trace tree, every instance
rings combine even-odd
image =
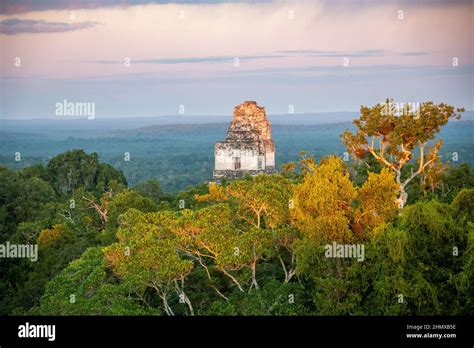
[[[365,182],[357,191],[357,195],[359,203],[359,207],[356,211],[352,226],[355,233],[361,233],[365,230],[371,230],[387,222],[396,217],[398,211],[397,204],[397,185],[392,174],[387,168],[383,168],[379,174],[373,173],[369,173],[368,179]]]
[[[109,164],[103,163],[99,163],[97,175],[95,179],[95,192],[102,192],[110,190],[117,193],[121,191],[127,187],[127,182],[123,172],[116,169]]]
[[[441,189],[435,191],[440,200],[444,202],[451,202],[458,193],[464,189],[474,189],[474,171],[470,165],[466,163],[462,163],[458,166],[449,166],[445,174],[442,179],[443,184],[441,185]]]
[[[292,192],[291,182],[287,179],[280,175],[267,175],[263,174],[255,177],[233,181],[226,189],[227,194],[235,200],[237,204],[237,212],[238,216],[252,226],[258,229],[262,227],[262,222],[264,222],[266,227],[271,228],[275,228],[286,223],[289,219],[289,205]]]
[[[241,237],[241,253],[247,257],[247,264],[251,271],[251,283],[249,291],[254,287],[258,290],[259,286],[256,277],[256,268],[258,261],[266,256],[271,254],[273,248],[272,243],[274,240],[271,231],[277,228],[288,224],[290,217],[290,200],[292,193],[292,184],[288,179],[280,175],[258,175],[258,176],[241,180],[234,181],[228,186],[226,191],[230,197],[235,200],[237,207],[237,216],[246,222],[245,231]]]
[[[150,179],[146,181],[138,184],[132,188],[132,189],[140,194],[144,197],[148,198],[154,202],[154,203],[159,204],[164,194],[161,188],[161,186],[159,180],[155,179]]]
[[[45,167],[41,164],[35,164],[37,165],[32,165],[24,168],[19,171],[20,176],[24,179],[28,179],[34,177],[39,178],[45,181],[48,181],[48,173]]]
[[[293,239],[291,247],[296,256],[296,273],[309,284],[314,304],[318,314],[363,314],[361,302],[368,287],[362,272],[355,274],[353,269],[359,261],[352,259],[326,257],[324,246],[333,242],[345,244],[357,242],[366,244],[377,233],[373,231],[397,217],[397,187],[392,173],[385,169],[378,173],[369,173],[366,181],[358,188],[350,179],[349,170],[340,158],[330,156],[315,164],[313,157],[304,157],[302,161],[303,180],[294,188],[294,207],[291,211],[293,225],[302,234]]]
[[[459,314],[464,315],[472,315],[474,312],[474,224],[468,222],[468,240],[467,247],[462,257],[463,261],[462,271],[458,275],[453,276],[451,284],[454,284],[457,291],[457,297],[455,303]]]
[[[399,221],[390,226],[381,226],[382,231],[378,233],[367,253],[368,258],[359,274],[363,273],[370,278],[371,286],[374,290],[367,297],[367,312],[371,314],[383,314],[454,315],[459,313],[464,295],[456,290],[456,284],[463,267],[463,263],[469,253],[468,242],[468,226],[466,222],[459,223],[456,219],[455,213],[449,205],[435,201],[421,202],[408,206],[403,210]]]
[[[228,299],[217,287],[214,283],[214,278],[211,274],[213,269],[217,270],[230,279],[242,293],[244,291],[238,277],[234,276],[231,272],[240,270],[245,267],[250,253],[245,253],[242,246],[241,233],[236,227],[233,222],[233,214],[228,204],[221,203],[212,206],[206,207],[195,212],[188,210],[182,211],[177,224],[174,224],[173,233],[177,235],[179,239],[179,248],[186,254],[198,262],[205,270],[212,287],[223,299]]]
[[[49,161],[47,165],[47,170],[49,179],[56,192],[61,195],[73,192],[76,189],[82,187],[88,191],[97,191],[101,193],[109,188],[109,186],[119,184],[126,187],[125,177],[122,172],[115,169],[110,165],[100,163],[98,157],[97,153],[87,154],[82,150],[71,150],[56,156]]]
[[[202,195],[195,195],[195,200],[198,202],[209,202],[216,203],[228,200],[229,198],[224,189],[223,186],[212,182],[210,182],[208,187],[209,191],[209,193]]]
[[[110,276],[101,247],[88,248],[81,257],[73,262],[47,284],[45,292],[41,299],[39,306],[31,309],[28,314],[33,315],[141,315],[160,314],[160,312],[148,305],[146,301],[130,291],[128,284],[124,283],[119,284]]]
[[[54,214],[56,196],[54,191],[47,181],[34,177],[33,177],[21,182],[20,180],[16,197],[10,204],[13,206],[13,212],[18,222],[19,221],[49,220]]]
[[[59,273],[73,260],[79,257],[87,246],[88,241],[75,235],[71,229],[64,225],[55,225],[50,228],[46,228],[42,229],[35,243],[38,245],[38,257],[36,262],[29,262],[24,265],[28,272],[26,279],[15,285],[17,287],[15,295],[13,299],[15,308],[14,313],[20,313],[38,303],[45,289],[45,285],[55,276]]]
[[[352,232],[349,227],[350,225],[353,201],[356,199],[357,191],[350,180],[349,173],[343,161],[339,158],[331,156],[321,160],[319,165],[315,164],[312,158],[304,159],[304,178],[302,182],[295,186],[293,201],[294,206],[291,210],[293,225],[300,230],[303,236],[318,242],[331,241],[345,242],[352,239]]]
[[[53,157],[47,164],[47,168],[51,182],[57,193],[62,194],[73,192],[76,188],[83,187],[87,190],[93,189],[98,170],[98,155],[95,153],[88,155],[82,150],[71,150]]]
[[[271,243],[275,249],[275,255],[282,267],[285,276],[284,281],[285,283],[289,283],[292,278],[296,275],[296,254],[295,247],[297,243],[301,238],[301,234],[299,230],[291,226],[285,226],[276,229],[272,232],[271,236],[272,240]],[[289,260],[285,262],[285,258]]]
[[[20,189],[19,184],[19,175],[14,171],[0,165],[0,236],[1,240],[7,240],[14,233],[17,223],[15,216],[13,212],[15,207],[12,203],[17,196]]]
[[[168,293],[174,289],[182,300],[187,304],[191,315],[195,314],[192,305],[184,290],[184,278],[190,274],[193,267],[193,261],[181,258],[178,252],[177,239],[170,236],[158,226],[152,225],[138,233],[131,233],[134,228],[126,227],[130,224],[126,221],[117,233],[118,242],[111,245],[105,249],[105,257],[112,270],[122,279],[140,290],[147,287],[154,289],[162,301],[164,310],[169,315],[174,315],[174,312],[168,301]],[[146,215],[137,210],[130,210],[125,218],[134,221],[142,221],[147,219]]]
[[[103,222],[100,215],[95,209],[91,209],[91,202],[96,202],[96,198],[92,193],[88,192],[83,188],[80,188],[75,190],[69,198],[60,203],[58,207],[57,215],[60,222],[68,226],[73,229],[75,234],[82,237],[92,238],[91,242],[97,237],[97,232],[103,228]]]
[[[360,117],[353,122],[358,129],[355,134],[347,130],[341,135],[342,141],[347,148],[356,158],[363,159],[368,152],[383,165],[394,171],[399,189],[399,207],[404,208],[408,198],[406,187],[415,177],[428,171],[433,167],[438,159],[438,153],[442,145],[442,139],[438,140],[433,146],[429,146],[429,142],[433,140],[440,131],[440,127],[445,125],[451,118],[460,118],[460,113],[465,110],[461,108],[456,109],[452,106],[442,103],[437,105],[432,102],[421,103],[419,110],[412,110],[408,108],[399,116],[392,107],[393,101],[389,100],[384,104],[378,104],[372,107],[361,106]],[[404,176],[402,172],[404,168],[414,157],[418,149],[417,169]]]
[[[463,214],[467,220],[474,223],[474,189],[462,189],[458,194],[453,200],[452,205],[455,210],[456,217],[459,219],[463,219]]]
[[[260,291],[249,294],[238,292],[232,294],[227,302],[217,301],[213,302],[205,314],[210,315],[223,315],[266,316],[276,316],[305,315],[309,314],[308,305],[304,291],[299,284],[294,284],[281,283],[273,279],[261,287]]]
[[[103,232],[104,242],[109,243],[115,240],[115,233],[119,224],[119,216],[132,208],[145,212],[155,211],[157,208],[156,204],[150,199],[145,197],[134,191],[130,190],[126,190],[119,193],[114,196],[110,196],[106,194],[103,195],[99,209],[99,214],[105,214],[105,229]]]

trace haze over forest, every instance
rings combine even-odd
[[[0,163],[12,168],[19,168],[38,163],[45,163],[56,154],[72,149],[83,149],[88,153],[97,152],[102,160],[123,171],[130,186],[151,178],[159,179],[165,191],[176,191],[211,180],[214,166],[214,143],[225,138],[231,116],[179,116],[145,118],[105,119],[98,118],[91,120],[85,119],[1,120]],[[276,148],[276,161],[278,170],[282,164],[292,161],[298,161],[300,151],[305,150],[319,157],[331,154],[342,155],[345,149],[340,140],[340,135],[346,128],[353,129],[352,119],[359,114],[355,112],[332,113],[281,115],[269,115]],[[456,151],[459,155],[459,161],[474,164],[473,148],[474,112],[465,112],[461,121],[452,120],[443,130],[440,135],[444,141],[442,152],[443,160],[449,160]],[[15,162],[15,152],[21,152],[22,162]],[[124,161],[124,152],[129,152],[132,158],[128,163]]]

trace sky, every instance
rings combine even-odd
[[[425,101],[444,102],[470,110],[474,110],[474,6],[472,0],[393,1],[343,0],[206,1],[88,0],[2,0],[0,6],[1,118],[56,118],[57,103],[94,103],[95,117],[142,117],[168,115],[230,115],[234,106],[245,100],[254,100],[266,108],[268,114],[306,113],[340,111],[357,111],[361,105],[373,105],[389,97],[400,103],[416,103]]]

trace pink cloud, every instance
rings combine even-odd
[[[13,35],[25,33],[59,33],[78,30],[90,28],[100,23],[90,21],[75,23],[71,23],[53,22],[42,20],[28,20],[16,19],[12,19],[6,19],[0,22],[0,33],[8,35]]]

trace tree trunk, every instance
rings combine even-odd
[[[167,297],[165,293],[160,296],[162,298],[163,304],[165,311],[166,312],[168,316],[174,316],[174,313],[169,305],[167,301]]]
[[[256,278],[256,261],[254,261],[251,266],[252,274],[252,280],[251,285],[249,289],[249,293],[253,286],[254,287],[257,289],[259,289],[259,287]]]
[[[406,204],[408,198],[408,194],[407,194],[403,185],[400,185],[400,194],[398,200],[398,207],[403,209]]]
[[[182,278],[182,283],[181,287],[179,286],[177,281],[175,279],[175,289],[180,299],[182,298],[183,300],[187,305],[190,311],[190,313],[193,317],[194,315],[194,311],[191,302],[186,294],[185,295],[184,288],[184,281]]]
[[[218,295],[225,299],[227,301],[228,301],[228,297],[227,297],[219,291],[219,290],[215,285],[211,285],[215,291],[216,291]]]
[[[280,253],[277,251],[277,256],[280,261],[281,264],[285,275],[285,283],[289,283],[289,282],[294,275],[296,274],[296,270],[291,268],[288,271],[283,260],[281,257]],[[293,254],[292,256],[292,262],[293,260]],[[292,266],[291,264],[290,268]]]
[[[223,273],[231,279],[238,287],[241,292],[245,292],[244,291],[240,284],[235,277],[234,277],[224,269],[220,269]]]
[[[396,170],[396,181],[399,186],[399,196],[397,200],[398,204],[398,206],[401,210],[404,207],[407,201],[408,195],[405,190],[405,185],[401,183],[401,170]]]

